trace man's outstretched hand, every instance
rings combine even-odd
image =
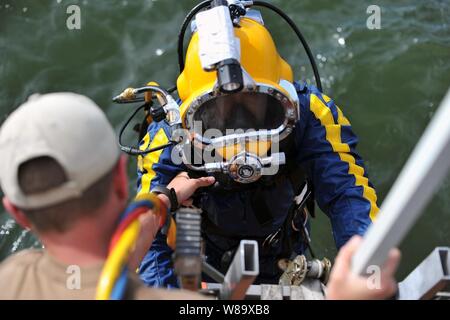
[[[397,285],[394,276],[400,261],[400,251],[397,249],[391,249],[387,260],[380,270],[379,279],[375,279],[376,286],[369,278],[353,274],[351,271],[351,262],[352,258],[362,241],[362,237],[355,236],[344,246],[340,250],[336,258],[334,266],[331,272],[327,288],[327,299],[336,300],[364,300],[387,299],[393,297],[397,289]],[[374,274],[370,277],[375,277],[378,275]]]
[[[197,189],[210,186],[215,183],[215,177],[204,177],[196,179],[191,179],[186,172],[182,172],[175,177],[170,183],[167,187],[170,189],[173,188],[175,189],[177,195],[178,201],[181,205],[188,206],[192,205],[192,201],[191,198]]]

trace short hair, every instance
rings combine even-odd
[[[110,196],[114,169],[113,169],[85,190],[80,198],[72,199],[47,207],[38,209],[21,209],[36,229],[40,232],[46,232],[53,231],[63,233],[70,229],[73,224],[79,219],[89,215],[106,203]],[[28,161],[20,165],[18,173],[18,178],[19,186],[25,196],[30,196],[54,189],[62,185],[68,181],[67,174],[60,164],[53,158],[45,156],[36,158]]]

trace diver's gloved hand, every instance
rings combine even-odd
[[[190,178],[187,172],[182,172],[173,179],[167,187],[170,189],[173,188],[175,189],[179,203],[184,206],[192,206],[192,197],[197,190],[197,189],[212,186],[215,182],[215,177],[201,177],[196,179]]]

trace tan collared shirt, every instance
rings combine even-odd
[[[43,250],[25,250],[10,257],[0,264],[0,300],[90,300],[95,298],[97,284],[102,270],[102,265],[93,266],[88,268],[79,268],[76,266],[69,266],[58,262]],[[130,274],[127,290],[125,297],[127,299],[146,300],[185,300],[202,299],[202,295],[180,290],[173,290],[151,289],[144,286],[135,274]]]

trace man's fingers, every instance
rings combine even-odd
[[[336,261],[337,263],[339,259],[339,261],[344,262],[347,264],[351,264],[351,259],[357,249],[360,245],[363,239],[359,236],[354,236],[341,248],[337,256]]]
[[[197,188],[210,186],[211,185],[215,183],[215,178],[213,177],[203,177],[194,180]]]
[[[353,255],[362,243],[363,239],[361,236],[357,235],[355,235],[346,243],[344,247],[346,248],[346,253]]]
[[[355,236],[345,244],[339,251],[334,264],[332,271],[332,277],[339,279],[343,277],[347,276],[351,267],[351,259],[354,253],[359,246],[362,240],[361,236]]]
[[[172,180],[168,186],[169,189],[174,188],[177,194],[178,201],[181,205],[185,201],[192,197],[196,190],[202,187],[206,187],[211,185],[215,183],[215,177],[204,177],[197,179],[191,179],[185,174],[180,174]]]
[[[382,269],[384,274],[387,276],[392,276],[395,274],[398,267],[401,259],[401,255],[400,251],[396,248],[392,249],[391,249],[388,255],[387,261],[385,263]]]

